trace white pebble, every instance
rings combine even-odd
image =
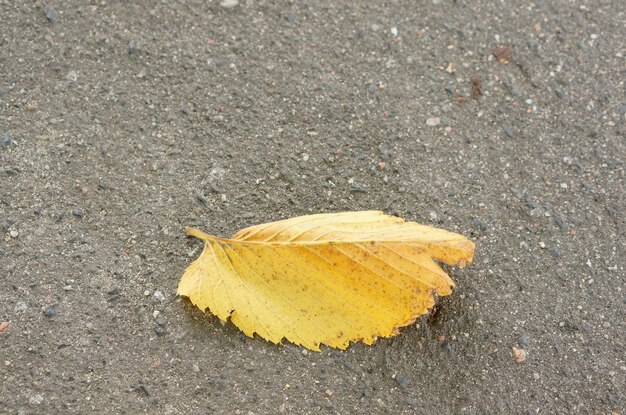
[[[14,312],[17,313],[22,313],[27,311],[28,309],[28,307],[26,303],[22,302],[18,302],[14,309]]]
[[[395,27],[391,27],[390,31],[393,37],[397,37],[398,35],[398,29],[394,26]]]
[[[19,236],[19,232],[16,230],[11,230],[10,232],[10,236],[13,238],[17,238]]]
[[[29,403],[32,405],[39,405],[43,402],[44,398],[42,395],[38,394],[29,399]]]
[[[221,5],[222,7],[227,8],[232,8],[238,5],[238,0],[222,0]]]
[[[77,81],[78,79],[78,73],[74,71],[70,71],[67,75],[66,78],[68,81],[73,83]]]
[[[429,126],[435,126],[439,125],[441,121],[440,118],[437,117],[427,118],[426,124]]]
[[[153,296],[156,300],[160,301],[164,301],[165,299],[165,297],[163,293],[162,292],[157,290],[157,291],[154,292]]]

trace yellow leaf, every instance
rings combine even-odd
[[[344,350],[352,340],[371,344],[379,337],[387,337],[398,333],[398,328],[410,324],[434,304],[434,293],[442,297],[450,293],[454,283],[434,261],[463,266],[472,261],[474,244],[461,235],[411,222],[375,211],[309,215],[250,227],[239,231],[229,239],[219,238],[191,228],[185,228],[188,234],[204,240],[205,246],[201,256],[187,268],[178,286],[178,294],[187,297],[203,311],[207,309],[223,321],[229,319],[248,336],[257,335],[274,343],[280,343],[283,338],[317,352],[321,343]]]

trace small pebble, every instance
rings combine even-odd
[[[410,384],[409,380],[406,375],[402,374],[398,374],[395,378],[396,383],[403,389],[409,388]]]
[[[71,71],[67,74],[66,79],[70,82],[75,83],[78,79],[78,73],[75,71]]]
[[[13,238],[17,238],[19,236],[19,232],[16,230],[11,230],[10,232],[10,236]]]
[[[398,29],[395,27],[391,27],[390,32],[391,33],[393,37],[397,37],[398,35]]]
[[[516,362],[516,363],[520,364],[520,363],[524,362],[527,356],[527,352],[523,349],[515,347],[512,347],[512,354]]]
[[[44,401],[44,397],[42,395],[38,394],[29,399],[29,403],[32,405],[39,405]]]
[[[437,117],[427,118],[426,125],[429,126],[435,126],[439,125],[441,121],[440,118]]]
[[[150,295],[150,291],[149,290],[145,290],[144,292],[144,296],[146,296],[146,297]]]
[[[27,304],[23,302],[18,302],[14,309],[15,314],[16,313],[23,313],[27,311],[28,309],[28,308]]]
[[[233,8],[238,5],[238,0],[222,0],[222,2],[220,3],[222,7],[227,8]]]
[[[140,384],[131,387],[130,390],[141,392],[146,396],[150,396],[150,392],[148,388],[143,384],[140,383]]]
[[[47,317],[53,317],[56,313],[59,306],[59,304],[57,303],[51,305],[44,310],[44,315]]]
[[[378,32],[380,30],[380,26],[377,24],[372,24],[370,28],[373,32]]]
[[[43,11],[45,15],[48,20],[49,21],[53,23],[57,20],[57,15],[56,11],[51,8],[51,7],[47,5],[43,5]]]
[[[530,342],[529,336],[525,335],[523,335],[519,337],[518,342],[519,345],[525,347],[529,345],[529,340]]]
[[[156,323],[160,326],[165,326],[167,324],[167,320],[165,318],[161,317],[156,319]]]
[[[72,215],[76,217],[81,218],[85,215],[84,214],[81,210],[72,210]]]
[[[9,134],[6,132],[4,132],[0,137],[0,148],[3,148],[8,146],[11,142],[11,140]]]
[[[110,295],[114,295],[118,294],[119,290],[120,289],[116,286],[112,286],[108,289],[107,293]]]

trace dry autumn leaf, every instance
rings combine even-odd
[[[250,227],[239,231],[230,239],[219,238],[191,228],[186,228],[187,234],[204,240],[205,246],[201,256],[187,268],[178,286],[178,294],[187,297],[202,310],[208,309],[222,321],[230,320],[249,337],[255,334],[274,343],[280,343],[283,338],[317,352],[321,344],[344,350],[351,342],[361,341],[370,345],[378,338],[397,334],[398,328],[410,324],[427,311],[435,302],[434,294],[444,296],[450,293],[454,283],[432,259],[446,264],[463,266],[472,261],[474,244],[461,235],[411,222],[375,211],[309,215]]]

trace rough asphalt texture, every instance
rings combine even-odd
[[[231,8],[214,1],[51,1],[47,3],[3,0],[0,9],[0,324],[0,391],[0,413],[301,414],[626,414],[625,144],[625,10],[621,1],[483,1],[293,2],[243,1]],[[184,224],[226,237],[244,226],[311,213],[375,209],[467,235],[478,244],[474,263],[465,269],[447,268],[458,286],[437,314],[371,346],[355,345],[344,352],[327,349],[315,354],[289,344],[278,346],[246,337],[230,324],[224,326],[175,295],[178,278],[199,251],[200,241],[184,237]],[[495,59],[492,48],[510,46],[510,58]]]

